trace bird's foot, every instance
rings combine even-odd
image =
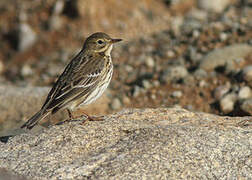
[[[101,121],[105,120],[105,117],[103,116],[91,116],[83,112],[82,111],[82,115],[78,116],[73,116],[72,112],[68,109],[67,110],[69,118],[70,119],[67,119],[64,121],[57,124],[61,124],[75,120],[85,117],[85,118],[82,122],[82,124],[85,124],[89,121]]]
[[[71,111],[72,110],[67,109],[68,114],[69,118],[69,120],[71,120],[75,119]]]
[[[84,120],[83,120],[82,124],[84,125],[85,124],[89,121],[101,121],[105,120],[105,117],[103,116],[90,116],[86,114],[85,115],[87,118]]]

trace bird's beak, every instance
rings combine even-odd
[[[122,41],[122,39],[112,39],[111,41],[112,43],[116,43]]]

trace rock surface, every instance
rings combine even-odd
[[[243,79],[249,83],[249,85],[252,85],[252,65],[248,65],[250,66],[245,66],[247,67],[243,68],[242,72],[243,76]]]
[[[202,61],[200,65],[201,68],[208,71],[213,70],[218,67],[222,66],[226,66],[229,69],[234,69],[237,64],[239,65],[239,62],[236,62],[237,60],[245,58],[248,54],[252,52],[252,46],[245,44],[235,44],[237,45],[233,45],[218,49],[215,50],[211,52],[204,57],[203,57]]]
[[[25,177],[17,175],[15,175],[7,170],[2,168],[0,168],[0,175],[1,175],[0,179],[3,180],[27,180]]]
[[[242,103],[241,108],[242,110],[249,113],[250,114],[252,114],[252,98],[248,98],[250,99],[247,99]]]
[[[45,87],[46,88],[40,87],[34,87],[26,88],[10,86],[1,86],[0,89],[0,103],[1,101],[0,110],[0,115],[1,113],[0,122],[1,126],[0,127],[0,136],[3,136],[6,130],[18,128],[24,121],[26,119],[30,116],[37,111],[38,111],[42,104],[45,97],[49,91],[49,88]]]
[[[224,117],[203,113],[196,113],[177,108],[168,109],[162,108],[157,109],[137,109],[125,110],[113,115],[107,116],[106,120],[99,122],[87,122],[84,126],[79,122],[71,122],[41,130],[40,132],[23,134],[10,139],[8,143],[0,143],[0,168],[7,169],[30,178],[39,179],[135,179],[140,177],[144,178],[165,179],[187,179],[191,178],[202,179],[248,179],[252,177],[251,168],[252,164],[251,157],[251,151],[252,135],[251,125],[252,117],[237,118]]]
[[[212,1],[206,0],[198,0],[197,3],[198,1],[198,6],[203,9],[205,10],[209,10],[215,12],[221,12],[232,2],[229,0],[210,0]]]

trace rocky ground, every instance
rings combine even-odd
[[[84,125],[79,122],[72,122],[46,128],[34,133],[31,132],[14,137],[6,144],[0,142],[0,172],[9,177],[6,171],[12,174],[18,174],[25,177],[35,179],[140,179],[138,178],[155,179],[251,179],[251,145],[252,139],[250,126],[252,117],[221,117],[205,113],[196,113],[178,108],[160,108],[158,109],[128,109],[112,115],[107,116],[105,121],[99,122],[88,122]]]

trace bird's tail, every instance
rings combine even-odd
[[[38,122],[49,114],[49,112],[45,112],[42,110],[39,111],[34,115],[25,123],[20,127],[23,128],[32,129]]]

